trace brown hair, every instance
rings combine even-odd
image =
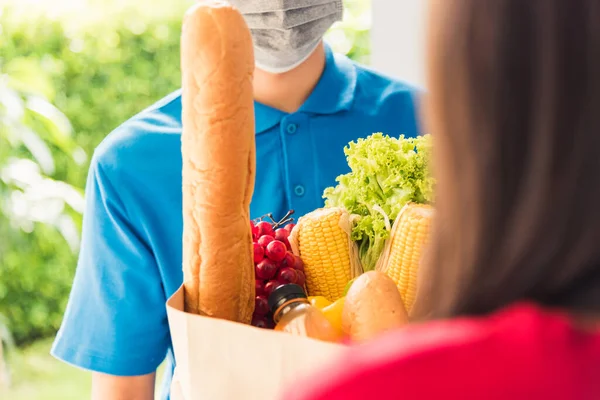
[[[434,173],[438,180],[435,218],[429,256],[419,294],[419,308],[432,311],[432,317],[485,314],[522,299],[548,306],[557,306],[576,312],[600,311],[600,0],[444,0],[431,2],[429,25],[428,52],[428,91],[425,107],[426,126],[434,138]]]

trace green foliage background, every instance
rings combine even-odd
[[[179,36],[181,17],[191,0],[167,0],[152,3],[152,7],[140,0],[91,0],[87,9],[57,13],[53,9],[40,11],[36,14],[29,8],[23,12],[13,5],[0,10],[0,72],[7,83],[3,90],[15,93],[23,99],[33,96],[45,99],[64,113],[73,129],[61,128],[61,119],[45,124],[30,110],[31,116],[22,118],[18,127],[7,128],[8,108],[0,103],[0,178],[12,159],[28,159],[38,166],[40,178],[58,184],[68,184],[60,190],[83,191],[90,155],[102,139],[118,125],[162,97],[179,87]],[[77,251],[68,236],[69,230],[34,216],[15,216],[9,205],[17,196],[26,195],[34,189],[20,186],[6,177],[0,180],[0,315],[4,315],[17,344],[26,344],[36,339],[54,334],[60,324],[76,265]],[[328,34],[328,39],[336,51],[345,53],[359,62],[369,63],[369,0],[347,0],[345,21],[335,26]],[[44,142],[52,157],[54,168],[46,172],[33,152],[25,144],[9,139],[10,130],[30,129]],[[81,210],[63,199],[62,207],[56,215],[63,223],[66,217],[78,232],[81,225]],[[56,202],[56,192],[45,198],[35,198],[37,208]]]

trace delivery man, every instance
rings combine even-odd
[[[182,266],[181,97],[177,91],[126,122],[105,138],[95,151],[89,171],[81,251],[74,283],[62,326],[51,353],[65,362],[93,371],[92,398],[154,400],[156,368],[167,359],[161,399],[167,399],[174,366],[165,302],[182,284]],[[323,206],[322,190],[334,184],[336,176],[349,171],[342,148],[349,142],[376,132],[398,135],[414,136],[418,134],[416,118],[414,91],[405,85],[355,64],[345,57],[333,53],[322,39],[326,31],[342,17],[342,0],[292,0],[285,3],[288,9],[281,10],[280,0],[232,0],[244,15],[253,35],[256,63],[254,83],[256,127],[256,185],[250,212],[253,218],[269,213],[281,217],[291,208],[298,216]]]

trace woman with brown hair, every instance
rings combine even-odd
[[[429,399],[600,399],[600,0],[445,0],[430,2],[428,42],[428,80],[430,92],[425,105],[425,122],[434,139],[434,172],[437,179],[436,218],[419,297],[420,316],[428,320],[351,350],[343,360],[301,386],[308,391],[288,393],[285,400]]]

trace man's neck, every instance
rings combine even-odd
[[[322,42],[305,62],[291,71],[280,74],[274,74],[263,71],[257,68],[254,74],[254,96],[255,100],[263,104],[288,113],[292,113],[298,110],[310,95],[317,84],[323,72],[325,65],[325,50]]]

